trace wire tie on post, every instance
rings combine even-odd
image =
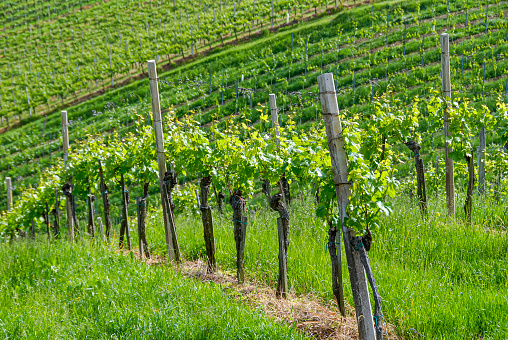
[[[233,222],[235,222],[235,221],[240,223],[243,224],[247,225],[247,223],[237,220],[234,219]]]
[[[340,245],[340,242],[327,241],[326,243],[325,241],[325,252],[327,252],[329,244],[333,244]]]

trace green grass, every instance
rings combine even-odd
[[[388,217],[383,217],[381,225],[374,233],[375,242],[369,254],[382,299],[384,315],[390,323],[395,324],[399,333],[410,339],[419,339],[415,330],[427,339],[476,339],[479,335],[485,339],[508,339],[508,237],[506,231],[508,211],[505,202],[498,204],[489,200],[475,203],[472,225],[464,222],[462,208],[463,196],[457,195],[457,220],[447,220],[445,202],[432,196],[429,207],[430,214],[427,221],[422,221],[416,204],[408,204],[408,197],[399,197],[393,203],[395,212]],[[301,201],[295,199],[291,214],[291,221],[288,272],[290,288],[297,293],[311,293],[325,300],[333,299],[331,288],[331,268],[329,256],[325,249],[326,226],[315,217],[313,203],[309,200],[303,208]],[[265,209],[249,205],[259,211],[249,213],[248,221],[245,262],[246,272],[252,279],[257,279],[275,287],[277,280],[277,243],[276,214]],[[200,216],[192,211],[177,217],[179,243],[185,257],[194,258],[205,255],[202,226]],[[217,260],[222,269],[234,271],[236,254],[230,211],[223,217],[214,213]],[[163,228],[159,213],[152,211],[148,223],[148,240],[157,251],[164,252]],[[349,301],[353,301],[343,252],[343,265],[345,289]]]
[[[15,243],[11,246],[4,244],[0,246],[0,321],[0,337],[4,339],[107,339],[284,339],[301,337],[295,330],[266,318],[261,310],[251,310],[223,292],[220,286],[183,278],[172,269],[161,266],[150,267],[128,256],[119,255],[110,250],[82,242],[73,246],[64,242],[28,242]]]

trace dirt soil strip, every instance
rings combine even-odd
[[[174,268],[185,277],[199,280],[203,283],[212,282],[219,285],[229,296],[255,308],[262,308],[267,316],[279,322],[288,323],[304,334],[316,339],[336,339],[355,340],[359,339],[358,330],[353,307],[346,303],[346,317],[341,316],[334,300],[324,301],[311,294],[303,295],[296,295],[293,291],[289,294],[287,299],[277,298],[274,289],[261,282],[247,280],[243,285],[238,284],[234,274],[219,269],[216,273],[206,274],[206,262],[198,261],[184,261]],[[152,258],[143,260],[146,264],[153,266],[166,264],[166,258],[159,256],[152,256]],[[387,323],[388,340],[404,340],[397,333],[393,325]],[[137,250],[133,250],[135,257],[140,258]],[[125,250],[118,250],[127,256],[129,251]]]

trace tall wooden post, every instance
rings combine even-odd
[[[62,127],[63,154],[65,171],[68,169],[69,145],[68,125],[68,120],[67,111],[61,111]],[[74,241],[74,236],[73,213],[72,204],[71,200],[67,198],[66,201],[67,229],[68,227],[68,237],[70,241]]]
[[[10,177],[6,177],[5,180],[7,191],[7,208],[9,211],[13,209],[12,189],[12,184],[11,179]]]
[[[274,132],[274,137],[276,138],[278,147],[280,144],[280,132],[278,118],[278,111],[276,102],[276,98],[275,94],[269,94],[269,102],[271,115],[272,125]],[[284,203],[288,208],[289,204],[289,197],[287,197],[286,192],[289,192],[289,187],[286,187],[287,183],[285,179],[284,174],[279,182],[279,184]]]
[[[449,147],[447,140],[451,138],[452,134],[449,130],[450,126],[449,115],[447,104],[445,102],[444,117],[445,152],[446,180],[446,192],[448,215],[451,217],[455,215],[454,174],[454,161],[447,155],[454,150]],[[450,60],[449,47],[449,37],[447,33],[443,33],[441,36],[441,63],[442,85],[442,92],[444,100],[449,100],[451,96]]]
[[[360,339],[365,340],[376,340],[371,306],[365,272],[360,259],[358,252],[354,250],[351,244],[352,238],[355,236],[353,230],[346,228],[344,222],[348,202],[348,198],[351,194],[348,179],[348,173],[347,156],[344,147],[344,140],[342,134],[342,129],[335,89],[333,74],[326,73],[317,77],[319,88],[325,126],[326,128],[337,198],[341,213],[340,215],[346,256],[348,265],[357,321]]]
[[[279,126],[277,109],[276,100],[275,94],[269,94],[269,100],[270,110],[271,114],[272,126],[274,130],[274,135],[278,142],[279,144],[279,138],[278,138],[280,135]]]
[[[479,146],[477,151],[478,173],[478,179],[479,181],[478,185],[478,189],[480,194],[485,194],[485,161],[486,145],[486,141],[485,126],[483,126],[479,133]]]
[[[161,196],[163,198],[165,193],[163,179],[167,170],[164,149],[164,145],[162,123],[158,84],[156,65],[155,60],[148,60],[148,70],[153,118],[154,130],[156,138],[157,160],[158,158],[159,176]],[[179,261],[180,259],[180,253],[176,231],[171,207],[166,205],[163,199],[163,209],[167,254],[169,259]]]

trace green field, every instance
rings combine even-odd
[[[301,337],[295,330],[266,318],[261,311],[247,308],[239,303],[219,286],[182,278],[175,270],[162,266],[151,267],[128,256],[122,256],[108,249],[91,245],[88,241],[73,245],[62,242],[33,241],[0,246],[0,256],[2,263],[0,270],[0,299],[2,307],[0,313],[1,337],[7,339],[103,339],[107,338],[128,339],[300,339]]]

